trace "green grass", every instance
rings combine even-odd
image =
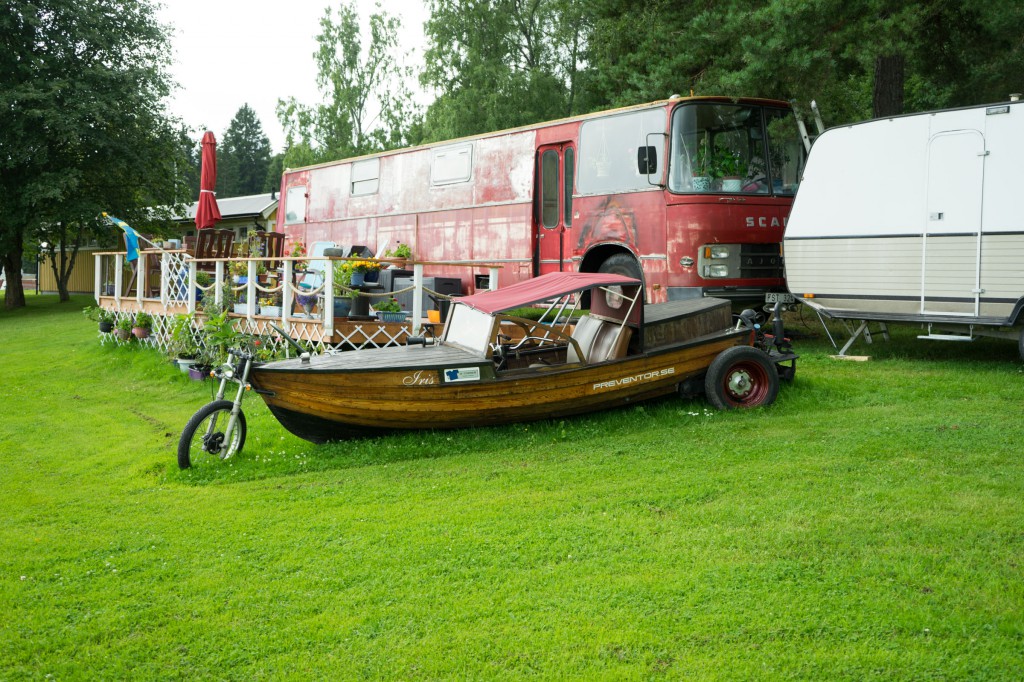
[[[898,330],[893,341],[853,349],[875,356],[869,363],[837,362],[819,335],[801,340],[799,373],[771,408],[747,412],[714,413],[703,401],[668,400],[576,419],[460,432],[424,432],[320,446],[297,440],[279,427],[257,397],[246,398],[250,440],[237,459],[204,471],[178,471],[174,452],[181,427],[209,397],[209,387],[189,382],[155,353],[99,346],[94,326],[78,313],[86,298],[61,306],[51,297],[31,297],[28,310],[0,313],[0,469],[0,679],[499,679],[534,677],[542,679],[881,680],[1019,679],[1024,658],[1024,465],[1021,460],[1024,377],[1014,343],[946,344],[916,341],[913,329]]]

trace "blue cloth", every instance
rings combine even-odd
[[[103,215],[116,226],[124,231],[127,252],[126,259],[131,262],[139,258],[139,254],[138,242],[139,236],[137,232],[125,222],[112,216],[105,214]]]

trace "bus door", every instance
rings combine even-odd
[[[575,150],[571,142],[539,146],[537,157],[536,182],[537,187],[534,224],[535,247],[534,252],[534,270],[536,275],[572,269],[570,247],[571,239],[569,232],[572,226],[572,196],[574,181]]]

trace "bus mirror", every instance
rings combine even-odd
[[[657,155],[655,146],[643,146],[638,148],[637,152],[638,170],[639,174],[648,175],[653,174],[657,172]]]

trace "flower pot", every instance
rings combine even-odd
[[[711,178],[707,176],[696,176],[692,178],[693,191],[704,192],[710,191],[711,187]]]
[[[98,323],[99,331],[103,333],[110,333],[113,329],[113,323],[108,321],[102,321]]]
[[[352,305],[352,299],[347,297],[342,297],[334,299],[333,308],[333,314],[335,319],[344,318],[350,316]]]
[[[317,301],[317,296],[311,295],[298,294],[296,297],[296,301],[304,310],[306,317],[311,318]]]
[[[248,276],[237,275],[233,276],[234,283],[240,285],[247,284],[248,280]]]
[[[277,317],[281,317],[281,306],[260,306],[260,314],[266,316]]]
[[[209,367],[197,365],[192,365],[188,370],[189,378],[196,381],[202,381],[208,378],[209,372]]]
[[[248,307],[247,303],[234,303],[233,306],[233,312],[242,315],[246,315],[248,311]]]
[[[369,298],[364,296],[357,296],[351,300],[351,308],[350,315],[360,317],[369,317]]]
[[[351,286],[355,287],[364,286],[366,279],[366,273],[360,272],[352,272],[351,277]]]
[[[722,179],[722,192],[737,192],[741,191],[742,180],[738,177],[726,177]]]
[[[364,281],[367,283],[375,283],[379,282],[379,270],[371,270],[366,272],[364,276]]]
[[[196,361],[194,358],[177,358],[176,362],[180,371],[183,373],[188,373],[189,371],[194,365]]]
[[[146,328],[142,327],[132,327],[132,333],[136,338],[140,339],[144,339],[150,337],[150,330]]]
[[[382,322],[404,322],[407,316],[406,311],[391,312],[393,311],[378,311],[376,314],[378,319]]]

